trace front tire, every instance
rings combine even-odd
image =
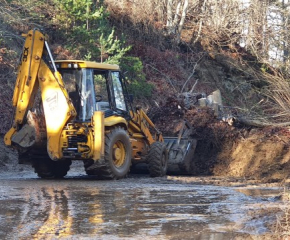
[[[168,163],[168,152],[165,144],[161,142],[154,142],[150,147],[150,149],[147,157],[148,163],[148,168],[150,176],[151,177],[161,177],[165,175],[166,175]]]
[[[118,127],[113,129],[105,135],[105,154],[103,163],[95,162],[92,160],[84,160],[84,164],[87,175],[94,175],[98,178],[103,179],[120,179],[126,177],[130,169],[131,163],[131,158],[132,152],[131,145],[129,137],[127,133],[124,129]]]
[[[108,178],[113,179],[118,179],[126,177],[130,169],[131,163],[131,156],[132,152],[130,140],[128,135],[126,131],[119,127],[114,129],[105,136],[105,161],[108,165],[107,173],[104,175]]]

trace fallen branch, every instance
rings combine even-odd
[[[244,118],[237,118],[237,121],[244,124],[249,126],[260,127],[286,127],[290,126],[290,122],[277,123],[261,121],[261,120],[248,119]]]
[[[170,84],[176,93],[177,91],[174,86],[171,80],[170,81],[170,77],[169,79],[168,76],[163,73],[151,65],[149,64],[145,64],[161,74],[162,75],[163,75]]]

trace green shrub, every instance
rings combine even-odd
[[[104,7],[102,2],[95,3],[91,0],[54,0],[59,7],[60,11],[56,16],[56,20],[60,26],[63,26],[67,39],[65,48],[69,49],[76,57],[89,60],[119,64],[120,60],[130,49],[130,47],[126,47],[125,44],[124,38],[118,39],[115,35],[114,29],[110,25],[108,19],[109,14]]]
[[[130,56],[122,58],[122,59],[120,63],[120,66],[125,74],[127,82],[128,82],[128,90],[133,94],[135,98],[139,98],[146,97],[146,98],[151,97],[153,88],[152,84],[146,82],[145,73],[144,75],[143,68],[143,64],[139,58],[137,57],[128,57]]]

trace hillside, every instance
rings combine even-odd
[[[88,19],[83,19],[76,14],[71,16],[71,20],[65,21],[74,11],[64,15],[63,10],[55,4],[47,4],[51,1],[41,1],[37,4],[22,4],[15,1],[5,1],[0,4],[3,10],[0,17],[0,78],[2,83],[0,92],[1,108],[0,116],[1,122],[0,133],[4,135],[10,126],[13,113],[11,101],[16,74],[17,62],[20,55],[22,44],[20,34],[36,26],[42,26],[50,38],[50,42],[55,58],[60,59],[84,58],[97,61],[112,60],[114,55],[125,53],[119,59],[134,89],[136,102],[144,108],[160,130],[167,134],[172,134],[176,121],[186,118],[195,127],[194,137],[199,139],[191,167],[191,173],[195,175],[209,175],[257,178],[266,181],[280,181],[288,179],[290,174],[289,147],[290,142],[288,129],[289,121],[287,90],[290,89],[288,82],[283,80],[288,77],[270,65],[260,61],[257,57],[239,45],[231,43],[221,44],[210,37],[204,37],[193,43],[190,37],[195,29],[188,29],[181,34],[181,38],[177,42],[174,35],[165,34],[159,22],[152,24],[149,20],[147,25],[130,17],[131,4],[122,9],[112,1],[105,1],[108,12],[102,14],[102,21],[106,20],[105,29],[109,26],[114,27],[114,42],[125,37],[126,41],[123,46],[118,42],[119,51],[113,53],[108,50],[97,52],[101,47],[96,43],[91,47],[90,41],[86,42],[82,37],[100,38],[101,34],[93,29],[95,18],[90,19],[90,35],[80,35],[87,31],[80,27]],[[194,102],[188,106],[179,98],[187,93],[208,95],[216,89],[221,91],[223,103],[223,116],[232,116],[236,122],[232,125],[215,116],[211,108],[201,108]],[[1,158],[3,165],[7,164],[6,155]],[[78,27],[76,31],[71,31],[71,27]],[[86,48],[93,47],[90,52],[86,52]],[[109,30],[107,41],[111,32]]]

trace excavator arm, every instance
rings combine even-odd
[[[60,74],[56,68],[49,48],[44,35],[39,31],[35,29],[30,31],[25,36],[25,42],[18,69],[18,71],[12,103],[15,108],[15,114],[13,124],[11,128],[4,137],[5,144],[9,146],[29,146],[29,142],[34,138],[33,134],[34,128],[27,125],[27,115],[29,111],[33,106],[38,89],[40,88],[42,102],[44,111],[47,137],[47,151],[51,159],[58,159],[62,158],[62,154],[60,142],[62,131],[67,122],[76,116],[76,111],[68,96],[68,94],[65,88]],[[50,67],[50,62],[53,66]]]
[[[130,128],[134,128],[135,130],[133,131],[137,132],[142,133],[143,137],[144,135],[150,145],[154,142],[157,141],[161,141],[161,142],[165,141],[163,139],[162,133],[156,128],[154,124],[144,111],[143,109],[139,108],[135,110],[137,111],[135,112],[131,112],[131,115],[132,119],[129,125]],[[151,128],[151,132],[150,130]]]

